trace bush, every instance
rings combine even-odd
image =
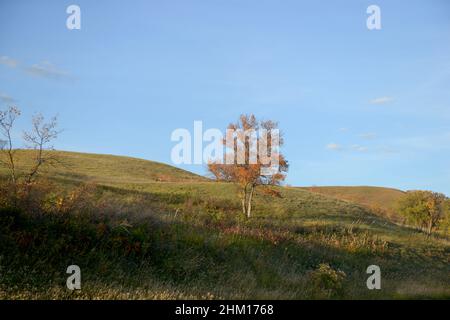
[[[334,269],[328,264],[323,263],[318,266],[318,268],[312,272],[310,276],[312,284],[313,291],[313,296],[317,298],[324,298],[337,297],[343,293],[343,285],[346,275],[343,271]]]

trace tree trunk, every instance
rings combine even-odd
[[[10,175],[12,183],[13,193],[13,202],[14,206],[16,205],[17,201],[18,192],[17,179],[15,167],[15,162],[12,149],[12,144],[10,139],[10,149],[8,150],[8,154],[10,170]]]
[[[428,223],[427,233],[428,237],[431,235],[433,226],[433,221],[431,218]]]
[[[247,194],[247,187],[245,186],[242,191],[242,211],[244,215],[246,214],[246,210]]]
[[[252,206],[252,199],[255,187],[256,186],[252,185],[251,188],[248,200],[247,211],[247,218],[250,218],[251,214]]]
[[[10,172],[10,176],[13,184],[15,185],[16,183],[15,164],[11,149],[10,151],[9,149],[8,153]]]

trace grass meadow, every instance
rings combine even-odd
[[[215,182],[164,164],[124,157],[63,152],[55,152],[61,163],[44,172],[32,200],[12,206],[3,192],[0,213],[0,299],[418,299],[450,299],[450,240],[446,233],[427,238],[424,234],[372,209],[363,202],[304,188],[274,187],[277,192],[267,192],[261,189],[256,193],[253,218],[247,219],[242,216],[235,184]],[[66,287],[66,267],[73,264],[80,266],[82,274],[82,290],[69,291]],[[366,268],[373,264],[380,266],[382,274],[382,290],[368,290],[366,286]],[[19,151],[22,167],[27,167],[28,151]]]

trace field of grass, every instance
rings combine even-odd
[[[394,220],[398,221],[402,219],[396,213],[396,204],[399,198],[403,196],[405,192],[397,189],[367,186],[315,186],[313,187],[303,187],[303,189],[339,199],[360,204],[367,207],[373,211]]]
[[[254,215],[251,219],[242,218],[235,185],[228,183],[217,183],[167,165],[131,158],[63,152],[56,152],[63,166],[49,169],[45,174],[53,179],[54,190],[43,199],[39,214],[28,212],[26,208],[2,208],[0,214],[0,298],[101,299],[176,299],[180,298],[283,299],[313,299],[317,298],[346,299],[450,298],[450,240],[441,236],[428,238],[420,232],[395,224],[371,211],[365,206],[301,188],[277,186],[280,196],[271,196],[259,190],[255,198]],[[82,290],[74,292],[65,289],[66,267],[71,264],[79,265],[82,271]],[[380,266],[382,274],[382,290],[368,290],[366,286],[366,268],[373,264]],[[22,163],[27,163],[28,151],[21,151]]]
[[[58,151],[50,151],[52,165],[46,166],[42,173],[46,176],[50,176],[52,179],[70,182],[88,182],[106,184],[118,184],[122,185],[127,184],[154,182],[206,181],[206,179],[193,173],[157,162],[134,158],[121,156]],[[29,150],[17,150],[16,155],[18,164],[18,168],[29,168],[33,160],[33,153]],[[0,166],[0,173],[6,173],[6,168]]]

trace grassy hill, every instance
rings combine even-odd
[[[170,182],[205,181],[206,179],[193,173],[164,164],[152,161],[129,157],[99,154],[94,154],[60,151],[52,151],[48,152],[53,160],[54,165],[45,167],[44,174],[55,179],[73,181],[79,181],[106,184],[128,184],[154,182]],[[27,150],[18,150],[16,154],[19,168],[26,168],[30,167],[33,155],[33,151]],[[5,172],[5,169],[0,166],[0,172]]]
[[[255,197],[254,216],[245,220],[240,211],[240,202],[236,195],[236,186],[230,183],[219,183],[164,164],[124,157],[63,152],[55,152],[63,165],[48,169],[45,175],[54,180],[56,187],[42,198],[38,216],[25,206],[18,209],[6,207],[0,208],[0,269],[4,273],[0,280],[0,298],[150,298],[165,299],[184,298],[302,299],[321,298],[450,298],[450,245],[448,239],[440,237],[429,238],[414,230],[394,224],[387,219],[372,213],[366,206],[302,188],[276,186],[279,196],[271,196],[259,189]],[[65,268],[71,264],[79,264],[83,273],[82,291],[69,292],[65,287]],[[372,264],[380,265],[382,272],[382,290],[367,290],[365,269]],[[20,151],[21,164],[28,164],[29,151]]]
[[[321,194],[339,199],[356,203],[366,206],[374,211],[385,215],[396,220],[400,220],[396,213],[396,204],[400,197],[404,195],[403,191],[396,189],[380,187],[362,186],[318,186],[312,187],[305,187],[304,190]]]

